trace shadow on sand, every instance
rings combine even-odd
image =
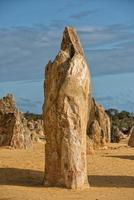
[[[89,177],[88,175],[88,180],[91,187],[118,187],[122,188],[120,187],[129,188],[134,188],[134,177],[130,176],[112,176],[106,175],[108,176],[94,175],[90,175]]]
[[[22,186],[37,187],[41,187],[42,185],[43,178],[44,174],[43,172],[29,169],[10,168],[0,168],[0,185],[11,185]]]
[[[29,169],[9,168],[0,168],[0,185],[8,185],[21,186],[38,187],[42,187],[42,183],[44,174],[42,171],[38,171]],[[88,176],[89,183],[91,187],[119,187],[134,188],[134,177],[130,176],[105,176],[95,175],[92,175]]]
[[[134,156],[133,155],[129,156],[131,155],[118,155],[114,156],[105,156],[107,157],[118,158],[123,159],[134,160]]]

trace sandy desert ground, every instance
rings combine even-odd
[[[134,148],[127,147],[126,145],[112,144],[109,150],[99,150],[93,155],[88,155],[88,176],[90,187],[80,190],[70,190],[63,188],[46,188],[42,186],[43,173],[44,165],[44,144],[40,143],[34,145],[33,149],[27,150],[12,150],[8,148],[0,148],[0,200],[56,200],[54,199],[61,200],[101,200],[134,200]]]

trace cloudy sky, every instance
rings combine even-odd
[[[134,112],[134,91],[133,87],[134,83],[134,0],[58,0],[54,1],[50,0],[0,0],[0,84],[0,97],[9,92],[13,92],[17,100],[17,103],[23,111],[29,110],[35,112],[41,112],[41,108],[43,99],[42,92],[42,81],[44,77],[44,68],[49,59],[54,59],[59,49],[63,30],[65,26],[73,26],[76,28],[84,49],[87,60],[90,65],[90,69],[92,77],[93,87],[93,93],[97,100],[107,108],[112,107],[132,111]]]

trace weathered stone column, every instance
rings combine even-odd
[[[46,67],[45,74],[45,83],[44,87],[45,99],[43,109],[44,127],[46,136],[45,155],[45,174],[44,185],[49,186],[61,186],[69,188],[82,188],[87,180],[87,173],[86,150],[86,132],[88,116],[88,102],[90,89],[90,84],[89,71],[80,42],[74,29],[70,27],[66,27],[63,34],[63,39],[61,45],[61,49],[53,62],[49,61]]]
[[[17,109],[15,101],[12,95],[13,94],[9,94],[1,99],[0,100],[0,146],[10,146],[16,149],[24,149],[28,148],[32,146],[31,135],[27,127],[24,122],[27,119],[25,119],[23,114]]]
[[[132,128],[130,130],[130,137],[128,143],[128,144],[130,147],[134,147],[134,126],[132,126]]]

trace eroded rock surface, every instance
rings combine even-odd
[[[94,148],[93,144],[94,146],[93,141],[87,134],[86,141],[86,151],[87,155],[92,154],[94,154],[95,153]]]
[[[133,125],[130,131],[130,137],[128,143],[128,144],[130,147],[134,147],[134,127]]]
[[[68,188],[81,188],[86,183],[87,179],[86,148],[86,131],[88,116],[88,97],[92,94],[89,94],[89,89],[90,83],[89,72],[88,68],[80,42],[74,29],[69,27],[66,27],[63,34],[63,38],[61,46],[61,49],[53,62],[49,61],[46,67],[45,74],[45,100],[43,110],[44,127],[46,136],[45,157],[45,175],[44,184],[51,186],[64,186]]]
[[[10,146],[14,148],[27,148],[31,146],[31,139],[30,132],[28,131],[24,116],[23,115],[21,112],[20,113],[16,107],[16,105],[12,95],[8,94],[7,96],[0,99],[0,146]]]
[[[109,143],[111,139],[110,137],[111,133],[111,127],[110,120],[104,109],[102,105],[97,104],[93,98],[92,97],[91,101],[89,97],[89,118],[87,126],[87,133],[89,137],[93,140],[93,145],[94,149],[98,148],[103,147],[103,148],[107,146],[107,143]]]
[[[40,119],[36,120],[30,119],[32,120],[27,120],[27,126],[29,130],[31,133],[31,137],[32,141],[37,142],[41,140],[44,141],[45,139],[44,131],[43,126],[43,121]]]
[[[126,136],[118,127],[112,127],[111,133],[112,131],[111,136],[111,142],[116,143],[118,143],[122,141],[122,140],[127,138],[127,134]]]
[[[90,133],[92,137],[91,136],[93,143],[93,148],[95,149],[101,146],[102,142],[102,138],[101,133],[102,135],[102,130],[97,120],[94,120],[90,127]]]

